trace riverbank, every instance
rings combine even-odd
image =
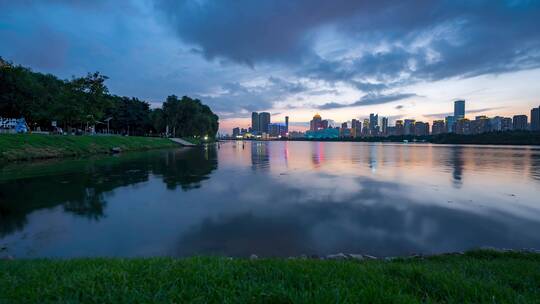
[[[532,303],[540,300],[540,254],[520,252],[501,252],[481,250],[468,252],[462,255],[444,255],[425,258],[396,259],[391,261],[373,260],[255,259],[232,259],[212,257],[198,257],[182,259],[160,258],[134,259],[19,260],[0,261],[0,302],[15,303],[72,302],[97,303],[123,303],[146,302],[177,303],[195,302],[200,303],[407,303],[434,302],[467,303]]]
[[[51,135],[19,134],[2,134],[0,137],[0,162],[5,161],[13,161],[54,158],[81,156],[110,153],[112,149],[118,148],[122,151],[131,151],[177,147],[177,144],[165,138],[143,137],[103,136],[73,136]]]
[[[540,132],[522,131],[514,131],[492,132],[479,134],[465,135],[461,134],[449,133],[434,135],[417,136],[411,135],[379,137],[381,136],[354,138],[334,138],[330,139],[324,138],[311,139],[307,138],[283,139],[281,140],[298,141],[310,141],[333,142],[380,142],[401,143],[405,142],[412,143],[454,144],[473,145],[540,145]]]

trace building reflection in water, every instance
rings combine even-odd
[[[320,168],[323,163],[324,163],[325,159],[325,157],[324,142],[316,142],[311,144],[311,146],[312,158],[311,156],[313,168]]]
[[[463,184],[462,180],[463,176],[464,164],[463,147],[455,146],[451,148],[450,164],[452,167],[452,175],[453,187],[457,189],[461,188]]]
[[[181,149],[123,154],[118,157],[103,157],[81,161],[58,161],[46,164],[16,165],[0,168],[0,245],[10,242],[21,244],[10,248],[23,257],[31,246],[37,256],[58,256],[75,257],[88,254],[130,256],[213,254],[248,256],[252,254],[283,256],[343,252],[354,252],[390,255],[418,252],[432,253],[467,249],[476,246],[492,246],[510,248],[536,247],[540,242],[540,208],[536,202],[540,175],[540,150],[531,148],[472,147],[390,144],[310,142],[239,142],[222,143],[218,167],[217,147],[211,146],[201,149]],[[43,252],[45,243],[49,245],[49,252]],[[24,240],[20,238],[24,233],[30,236]],[[44,242],[39,235],[48,237]]]
[[[251,141],[251,164],[253,170],[268,170],[270,167],[270,157],[269,142],[265,141]]]

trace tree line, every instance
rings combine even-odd
[[[151,108],[149,102],[133,97],[124,97],[111,94],[105,84],[108,78],[98,72],[90,73],[83,77],[74,77],[69,80],[62,80],[53,75],[35,72],[28,68],[7,62],[0,57],[0,117],[15,118],[24,118],[31,129],[53,130],[52,121],[56,121],[58,126],[69,132],[73,130],[84,130],[89,126],[95,126],[97,131],[129,135],[164,135],[168,130],[168,135],[179,137],[189,137],[204,136],[215,137],[219,127],[218,116],[213,113],[210,108],[199,100],[185,96],[180,98],[174,95],[168,96],[161,108]]]

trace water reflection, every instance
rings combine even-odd
[[[451,160],[451,165],[453,169],[452,178],[453,176],[453,185],[454,187],[459,189],[462,185],[462,178],[464,161],[463,158],[463,147],[459,147],[455,146],[457,147],[452,147],[451,151],[452,155]]]
[[[0,245],[6,244],[13,255],[24,257],[57,256],[145,256],[162,255],[185,256],[197,254],[282,256],[344,252],[357,252],[378,255],[397,255],[421,252],[428,253],[462,250],[480,246],[513,248],[540,247],[540,205],[537,200],[540,187],[540,149],[527,147],[489,147],[307,142],[231,142],[222,144],[221,150],[211,146],[204,149],[185,149],[137,153],[79,161],[60,161],[50,164],[27,164],[2,168],[0,180]]]
[[[217,169],[217,157],[215,147],[211,146],[203,150],[197,149],[181,149],[165,151],[156,151],[137,153],[131,153],[117,157],[102,157],[85,160],[55,161],[11,165],[3,168],[0,183],[0,236],[5,235],[24,228],[27,215],[37,209],[51,208],[61,205],[66,212],[97,221],[104,217],[107,203],[107,197],[113,194],[115,189],[131,185],[136,185],[148,181],[151,174],[160,177],[168,190],[175,190],[179,185],[183,191],[199,188],[202,181],[208,179],[212,171]],[[45,176],[41,176],[40,172],[44,172]]]
[[[265,170],[269,169],[270,163],[270,152],[268,148],[268,142],[262,142],[252,141],[250,149],[251,151],[251,162],[253,170]]]

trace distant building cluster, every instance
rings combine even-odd
[[[431,128],[428,122],[417,121],[413,119],[396,120],[395,126],[389,126],[387,116],[380,119],[378,114],[370,114],[369,119],[367,118],[362,121],[353,118],[349,126],[347,122],[343,123],[338,127],[329,126],[327,120],[323,120],[319,114],[315,115],[310,123],[310,130],[306,132],[305,137],[313,139],[320,138],[345,138],[401,136],[421,136],[434,135],[446,133],[452,133],[468,135],[490,132],[516,130],[525,130],[540,131],[540,107],[531,109],[531,119],[529,125],[527,115],[516,115],[512,117],[506,117],[496,116],[490,118],[486,116],[476,116],[473,121],[465,117],[465,100],[458,100],[454,102],[454,116],[448,116],[443,120],[436,120],[432,122]]]
[[[284,123],[271,123],[271,114],[267,112],[253,112],[251,116],[251,125],[248,129],[236,127],[233,130],[232,138],[249,138],[270,139],[286,137],[288,136],[289,122],[289,117],[286,115]]]
[[[512,117],[503,117],[499,116],[489,117],[483,115],[477,116],[473,120],[466,117],[466,100],[455,100],[454,105],[454,116],[448,116],[443,119],[433,121],[431,127],[428,122],[418,121],[411,119],[396,120],[394,125],[390,127],[388,117],[381,117],[377,114],[370,114],[368,118],[362,120],[352,119],[350,123],[345,122],[338,126],[334,126],[327,120],[316,114],[310,122],[310,129],[304,133],[300,132],[289,132],[289,116],[285,117],[285,123],[270,123],[270,113],[264,112],[260,113],[252,112],[252,126],[247,129],[233,128],[233,138],[259,138],[263,139],[286,138],[331,139],[400,136],[422,136],[452,133],[467,135],[501,131],[520,130],[540,131],[540,107],[531,109],[530,122],[527,115],[516,115]]]

